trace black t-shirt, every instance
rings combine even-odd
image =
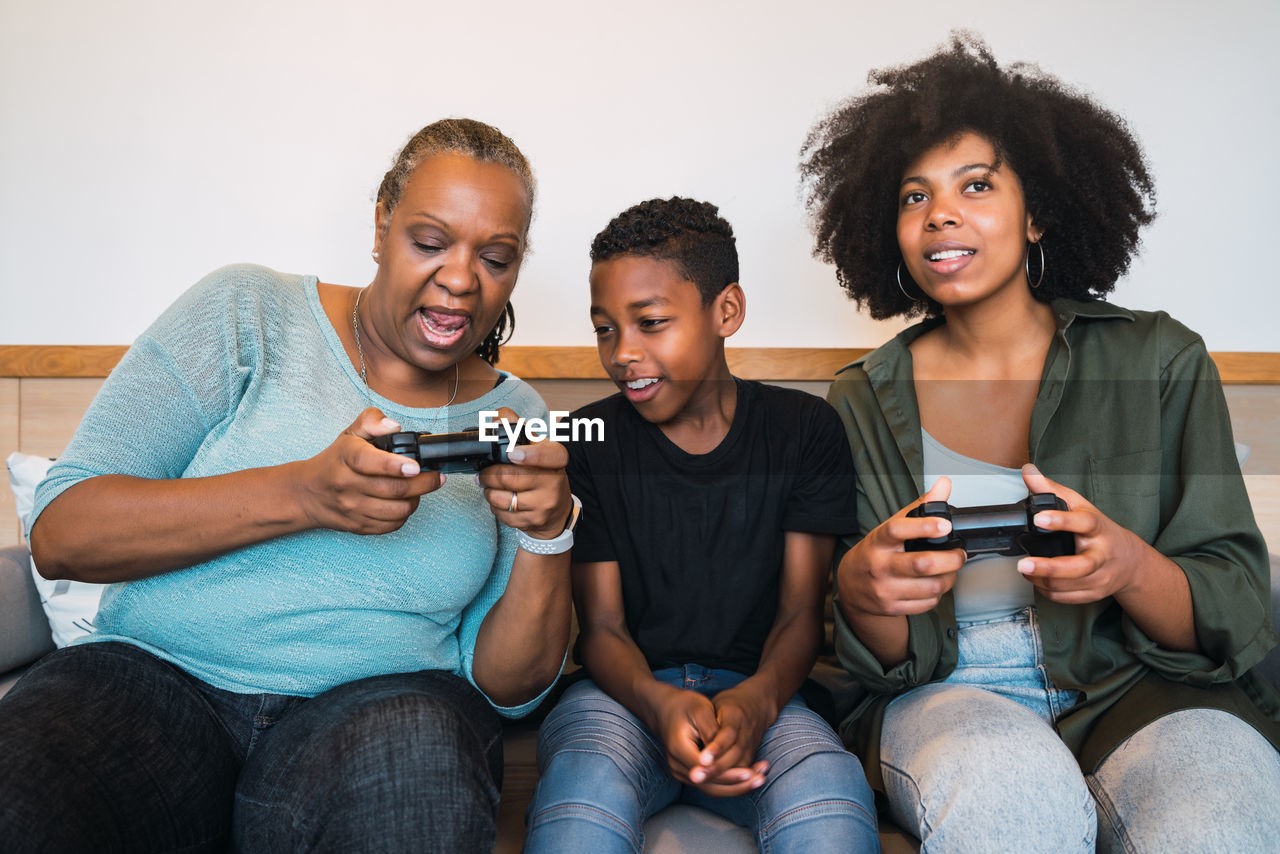
[[[568,443],[570,484],[583,503],[583,516],[575,535],[574,562],[618,562],[628,630],[653,670],[691,663],[753,674],[776,615],[786,531],[845,534],[855,525],[854,473],[848,443],[836,412],[824,400],[803,392],[738,379],[734,420],[724,440],[711,453],[687,454],[641,416],[620,393],[573,412],[574,418],[600,418],[604,425],[604,441]]]

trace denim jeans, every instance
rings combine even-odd
[[[1280,851],[1280,757],[1261,734],[1227,713],[1202,709],[1185,710],[1155,721],[1126,740],[1087,779],[1052,725],[1078,698],[1078,693],[1056,689],[1045,671],[1034,607],[1005,619],[960,625],[958,667],[944,682],[918,687],[895,700],[887,708],[881,737],[882,767],[892,817],[922,841],[921,852],[1068,852],[1111,851],[1143,852]]]
[[[734,798],[714,798],[676,781],[669,773],[663,745],[645,725],[590,681],[586,679],[570,687],[540,728],[538,748],[539,781],[528,811],[525,854],[601,854],[642,851],[644,819],[676,801],[705,807],[754,832],[761,852],[878,852],[878,833],[872,796],[857,758],[845,750],[832,729],[797,697],[788,702],[764,736],[755,759],[770,762],[764,787]],[[744,680],[742,674],[688,665],[654,672],[656,679],[711,696]]]
[[[310,699],[272,694],[236,694],[211,687],[129,643],[101,642],[65,648],[42,659],[0,701],[0,839],[8,850],[87,851],[226,851],[378,851],[489,852],[493,847],[501,772],[501,730],[496,714],[476,689],[452,674],[433,671],[372,677],[343,685]]]

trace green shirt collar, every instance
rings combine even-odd
[[[858,366],[865,372],[908,471],[912,473],[919,491],[924,491],[919,411],[914,391],[913,365],[908,345],[926,332],[945,323],[945,317],[939,316],[926,319],[904,330],[880,347],[840,369],[837,374]],[[1121,320],[1132,324],[1137,318],[1129,310],[1101,301],[1084,301],[1061,298],[1050,302],[1057,329],[1046,358],[1040,392],[1032,413],[1029,450],[1032,461],[1037,462],[1040,441],[1047,426],[1059,407],[1070,365],[1071,349],[1068,331],[1078,320],[1085,323],[1101,320]]]
[[[926,332],[945,323],[945,316],[929,317],[904,330],[880,347],[839,369],[837,375],[853,367],[861,367],[874,382],[893,378],[893,374],[884,375],[885,370],[903,372],[910,378],[911,364],[910,359],[903,359],[910,344]],[[1136,318],[1131,311],[1101,300],[1088,301],[1061,298],[1050,301],[1059,337],[1079,318],[1090,319],[1122,319],[1132,322]]]

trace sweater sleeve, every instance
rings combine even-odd
[[[37,490],[33,520],[62,492],[85,479],[110,473],[155,479],[180,478],[206,437],[234,412],[248,378],[260,361],[261,317],[242,309],[236,290],[246,278],[261,278],[267,271],[249,267],[232,267],[213,272],[183,295],[142,334],[110,374],[87,411],[73,439]]]
[[[475,679],[473,671],[475,648],[481,626],[493,606],[502,596],[508,582],[518,546],[517,530],[498,522],[495,517],[494,522],[498,532],[498,546],[489,576],[480,592],[463,611],[459,628],[462,676],[483,694]],[[548,419],[549,415],[546,405],[533,389],[518,379],[512,378],[506,381],[518,383],[517,391],[505,405],[510,406],[520,417]],[[520,718],[530,713],[543,701],[554,685],[555,681],[536,697],[518,706],[501,706],[486,696],[495,711],[507,718]]]
[[[1161,377],[1161,430],[1163,439],[1160,485],[1160,530],[1151,545],[1176,563],[1184,571],[1190,587],[1199,653],[1177,652],[1161,648],[1126,617],[1123,622],[1126,643],[1142,661],[1169,678],[1201,686],[1233,680],[1260,661],[1277,640],[1271,625],[1269,566],[1266,547],[1254,517],[1235,454],[1229,415],[1217,370],[1202,342],[1197,338],[1174,355]]]

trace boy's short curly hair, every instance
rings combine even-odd
[[[896,235],[898,189],[906,167],[929,149],[972,131],[992,143],[999,163],[1008,164],[1021,180],[1028,212],[1044,236],[1047,263],[1041,286],[1032,293],[1043,302],[1059,296],[1093,300],[1111,291],[1138,249],[1140,228],[1154,219],[1155,191],[1142,150],[1122,119],[1033,65],[1016,64],[1002,70],[984,43],[970,33],[953,33],[950,46],[915,64],[872,71],[868,78],[874,89],[846,102],[812,128],[801,153],[802,185],[815,236],[814,255],[836,266],[839,284],[874,318],[942,313],[936,301],[913,302],[899,288],[895,277],[901,258]]]
[[[729,285],[738,282],[739,268],[733,228],[720,214],[716,205],[687,198],[673,197],[669,199],[652,199],[635,205],[619,214],[592,240],[590,255],[593,264],[619,256],[648,257],[673,263],[684,278],[697,286],[704,306],[708,305]]]

